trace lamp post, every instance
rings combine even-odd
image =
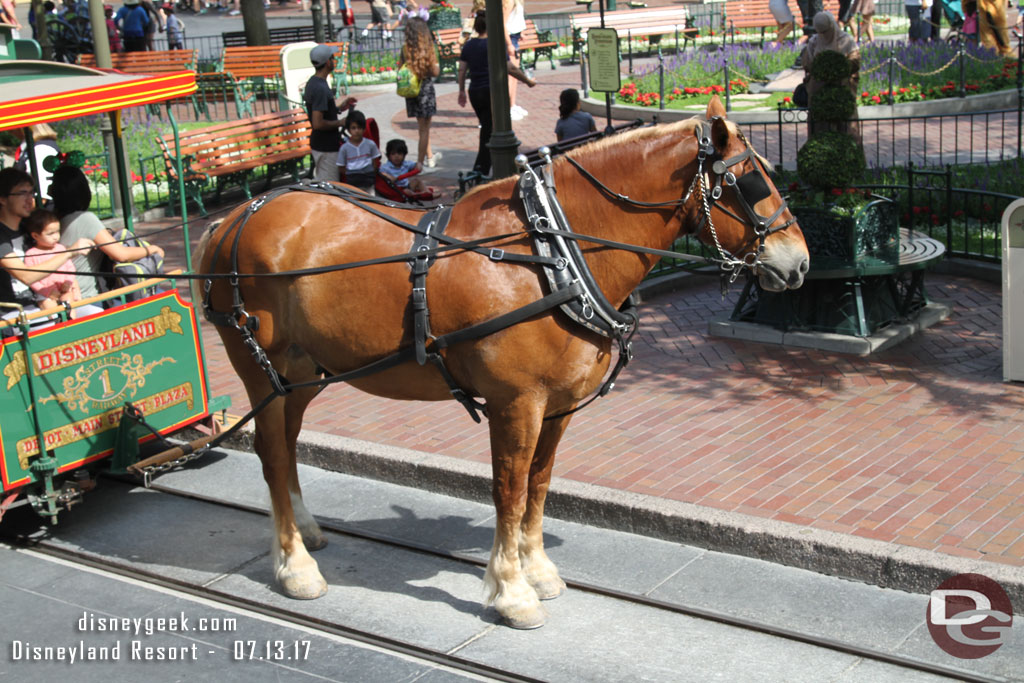
[[[312,0],[311,9],[314,32],[314,36],[317,43],[326,43],[323,21],[323,9],[321,4],[321,0]]]
[[[487,33],[488,37],[487,46],[493,130],[488,146],[491,151],[494,178],[508,177],[515,174],[514,158],[520,144],[511,128],[510,101],[508,89],[508,77],[507,54],[502,4],[501,0],[487,0],[486,9]]]

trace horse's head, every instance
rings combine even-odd
[[[699,174],[695,178],[691,193],[697,198],[691,202],[690,217],[698,226],[698,237],[726,263],[722,266],[736,268],[741,263],[753,269],[762,288],[769,291],[799,288],[809,267],[809,256],[802,232],[770,178],[765,160],[756,154],[734,124],[727,121],[724,107],[716,96],[709,102],[705,120],[697,125]]]

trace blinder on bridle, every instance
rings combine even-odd
[[[772,216],[762,216],[753,208],[757,203],[771,196],[771,190],[766,178],[763,163],[744,138],[740,136],[746,150],[735,156],[723,160],[711,142],[710,127],[713,120],[701,123],[698,130],[698,170],[684,201],[690,197],[696,184],[700,185],[704,214],[696,229],[698,233],[707,224],[720,257],[716,259],[723,271],[732,271],[730,282],[735,281],[744,266],[753,269],[760,265],[767,238],[774,233],[786,229],[796,221],[794,217],[778,226],[772,227],[788,206],[784,198]],[[756,236],[744,244],[740,251],[745,251],[755,240],[759,243],[756,251],[745,254],[742,258],[737,258],[722,246],[718,238],[711,215],[712,206],[740,222],[752,225]],[[736,197],[746,217],[742,217],[717,202],[722,198],[725,187],[733,187],[736,192]],[[755,169],[738,177],[729,169],[750,159]],[[703,166],[710,162],[710,173],[716,177],[710,184],[706,179],[707,172]]]

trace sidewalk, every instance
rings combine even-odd
[[[708,321],[727,317],[740,290],[736,285],[725,300],[712,280],[650,298],[642,307],[633,363],[623,372],[614,391],[577,415],[565,436],[553,471],[556,478],[667,501],[689,503],[732,516],[736,524],[780,523],[795,534],[804,529],[875,541],[882,557],[922,551],[939,563],[962,560],[981,574],[995,562],[1024,582],[1024,400],[1021,386],[1001,382],[1001,289],[997,284],[957,276],[931,274],[928,278],[929,295],[953,307],[952,317],[891,350],[865,358],[708,337]],[[305,430],[413,449],[473,463],[488,463],[487,426],[474,424],[457,403],[409,403],[379,399],[346,386],[333,386],[313,403],[306,415]],[[432,127],[433,146],[445,156],[427,182],[452,187],[457,171],[470,169],[478,135],[473,113],[457,107],[455,85],[447,82],[438,86],[438,114]],[[519,103],[531,113],[513,127],[524,148],[552,141],[558,91],[578,85],[578,73],[570,67],[552,71],[540,65],[537,89],[520,88]],[[415,146],[415,122],[406,118],[403,101],[389,90],[359,93],[359,107],[382,122],[382,140],[395,133]],[[212,395],[231,394],[233,413],[244,414],[250,406],[212,327],[204,330]],[[811,544],[807,554],[829,551]]]

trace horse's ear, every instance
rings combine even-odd
[[[711,120],[711,140],[714,147],[720,151],[724,150],[728,145],[731,132],[725,118],[723,117],[716,117]]]
[[[727,113],[725,109],[717,95],[713,95],[708,104],[705,118],[710,121],[715,117],[725,118]]]

